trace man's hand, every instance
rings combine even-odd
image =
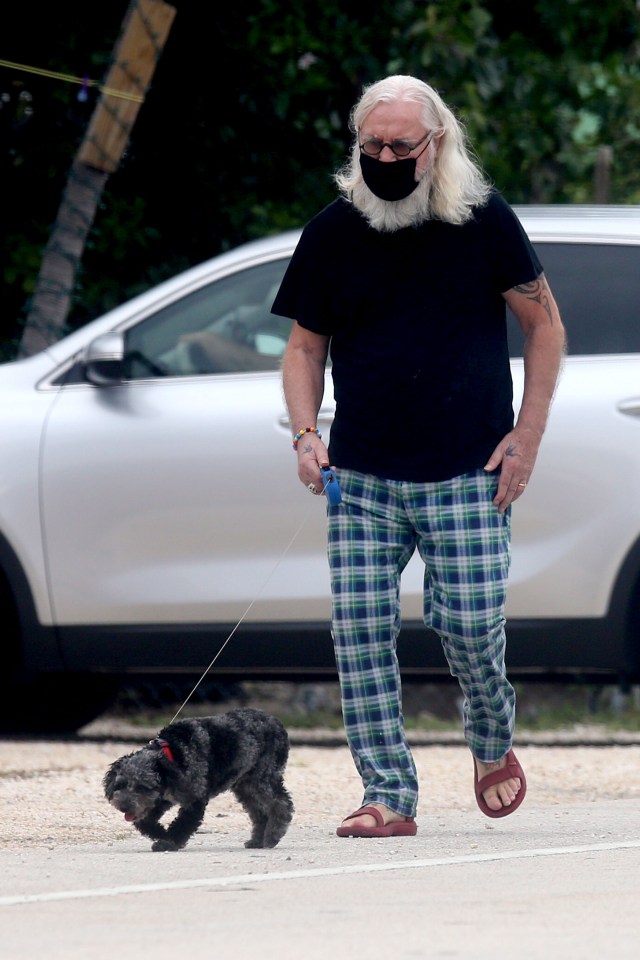
[[[544,275],[540,274],[536,280],[517,286],[503,293],[504,298],[519,322],[525,338],[524,349],[524,387],[522,403],[515,428],[499,443],[484,468],[489,472],[501,468],[499,486],[494,502],[501,513],[524,493],[531,476],[553,398],[565,348],[565,334],[556,303]]]
[[[283,386],[292,432],[304,431],[297,446],[299,480],[313,493],[320,494],[324,486],[319,466],[329,466],[328,450],[318,433],[308,431],[308,425],[316,424],[324,390],[326,364],[329,346],[329,337],[316,334],[294,322],[283,360]]]
[[[329,455],[327,447],[315,433],[304,434],[299,442],[297,450],[298,460],[298,477],[311,492],[319,495],[323,492],[324,482],[319,467],[329,467]]]
[[[517,426],[497,446],[484,468],[488,473],[500,468],[500,479],[496,496],[493,501],[502,514],[512,502],[523,494],[531,476],[539,448],[541,437],[530,431],[519,430]]]

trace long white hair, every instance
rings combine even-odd
[[[473,208],[486,204],[492,186],[469,149],[464,128],[434,89],[419,79],[410,76],[392,75],[366,87],[351,113],[349,126],[355,137],[350,157],[334,177],[340,192],[358,208],[376,229],[391,231],[428,219],[437,219],[454,224],[462,224],[473,216]],[[424,126],[434,132],[438,142],[437,151],[433,142],[429,146],[429,165],[416,190],[403,200],[390,202],[378,199],[364,183],[360,167],[359,131],[366,117],[376,105],[404,101],[422,105]]]

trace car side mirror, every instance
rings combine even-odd
[[[114,331],[96,337],[85,347],[82,358],[83,371],[87,381],[96,386],[105,386],[122,383],[123,375],[125,346],[124,335]]]

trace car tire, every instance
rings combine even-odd
[[[113,701],[119,688],[119,682],[116,678],[81,674],[32,674],[19,670],[9,676],[0,705],[0,734],[56,735],[76,733],[83,726],[100,716]]]

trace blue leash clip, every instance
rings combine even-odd
[[[339,505],[342,501],[342,497],[338,481],[332,468],[320,466],[320,468],[323,479],[324,492],[326,493],[327,499],[330,505]]]

